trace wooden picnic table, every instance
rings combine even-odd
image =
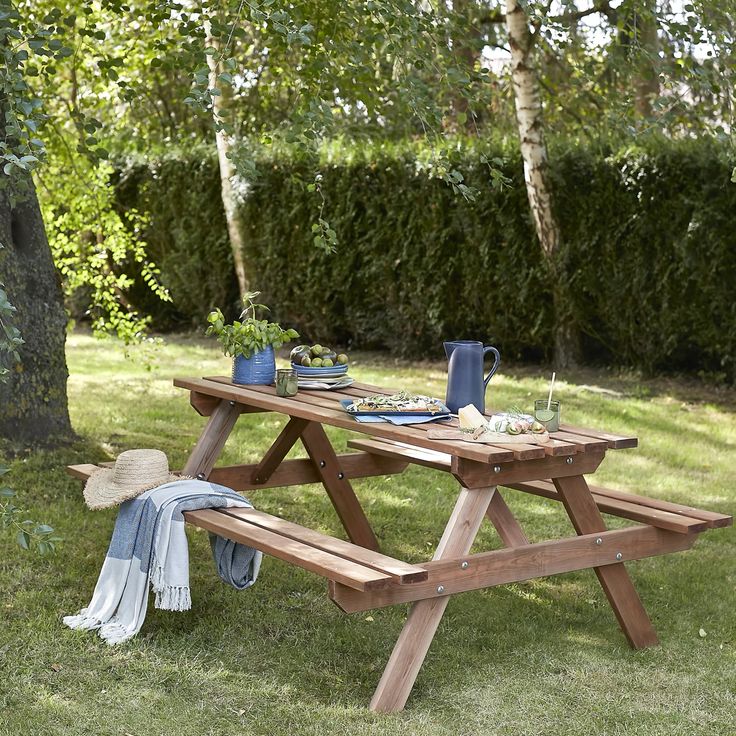
[[[657,644],[657,636],[623,563],[633,560],[689,549],[701,531],[733,523],[730,516],[587,484],[585,476],[595,472],[608,451],[637,447],[637,438],[562,425],[549,445],[490,445],[428,438],[429,425],[398,426],[388,423],[360,423],[346,413],[338,400],[394,391],[360,382],[340,391],[301,390],[292,398],[277,397],[273,386],[234,385],[228,377],[176,378],[173,384],[189,391],[192,408],[209,419],[182,472],[241,491],[322,482],[351,542],[329,536],[255,509],[199,510],[184,514],[190,523],[251,546],[328,578],[330,598],[346,613],[411,602],[410,612],[371,701],[370,709],[389,713],[403,708],[452,594],[593,567],[630,646],[640,648]],[[413,565],[379,553],[376,537],[351,485],[350,479],[403,472],[412,463],[451,473],[459,483],[458,496],[431,561]],[[501,486],[561,501],[577,534],[563,539],[531,543],[499,492]],[[216,468],[221,450],[241,414],[272,411],[290,418],[260,463]],[[493,524],[505,548],[468,554],[485,517]],[[323,427],[340,427],[359,435],[347,444],[354,452],[337,455]],[[601,511],[636,522],[633,526],[608,532]],[[309,458],[286,460],[286,455],[299,439]],[[87,477],[94,466],[74,466],[69,470],[79,478]]]

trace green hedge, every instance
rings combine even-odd
[[[262,162],[260,179],[251,186],[241,209],[248,247],[249,270],[277,318],[298,328],[306,338],[362,347],[385,348],[400,355],[438,357],[444,338],[475,338],[496,344],[506,356],[524,359],[549,358],[555,329],[549,280],[532,227],[518,156],[506,150],[485,152],[502,157],[511,187],[493,188],[476,149],[459,153],[459,168],[482,193],[474,204],[466,202],[420,166],[417,153],[407,150],[339,157],[322,165],[325,216],[339,235],[338,253],[330,256],[313,247],[311,227],[318,213],[319,197],[304,186],[313,173],[302,164],[285,159]],[[733,165],[725,148],[710,140],[679,143],[652,142],[645,148],[601,152],[556,146],[552,150],[556,207],[564,235],[559,264],[573,320],[583,334],[584,358],[652,370],[712,371],[733,380],[736,367],[736,237],[732,219],[736,209],[736,186],[729,181]],[[234,308],[236,296],[214,156],[193,155],[125,167],[117,187],[122,207],[137,207],[150,215],[148,243],[174,296],[174,308],[158,313],[159,327],[201,323],[212,305]]]

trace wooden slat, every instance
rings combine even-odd
[[[577,445],[559,439],[551,438],[550,442],[543,446],[546,454],[551,456],[572,455],[579,451],[579,447]]]
[[[563,432],[570,432],[579,435],[591,437],[607,441],[608,449],[621,449],[634,448],[638,446],[638,439],[634,436],[624,436],[593,429],[583,428],[565,424],[561,424],[559,429]]]
[[[67,466],[66,470],[69,475],[85,482],[93,472],[99,469],[100,466],[93,464],[77,464]]]
[[[624,634],[633,648],[644,648],[658,643],[656,632],[623,563],[594,567],[595,572]],[[588,488],[584,477],[580,475],[567,477],[554,477],[553,481],[573,525],[579,536],[606,531],[605,523]],[[668,532],[660,531],[662,535]]]
[[[220,510],[225,514],[245,520],[257,526],[277,533],[283,536],[309,545],[387,574],[400,583],[411,583],[426,580],[428,573],[423,567],[407,563],[331,536],[326,535],[272,515],[250,508],[229,508]]]
[[[580,452],[598,452],[605,451],[608,446],[607,441],[602,439],[589,437],[568,432],[553,432],[550,436],[554,439],[560,440],[572,444],[577,447]]]
[[[512,462],[492,467],[459,457],[452,457],[452,473],[460,483],[469,488],[482,486],[492,482],[502,486],[518,482],[591,473],[595,471],[604,457],[604,452],[595,453],[591,451],[566,457],[547,457],[540,459]]]
[[[653,508],[637,503],[635,499],[627,500],[622,500],[599,494],[595,487],[590,487],[595,502],[601,512],[643,523],[680,533],[699,533],[711,527],[710,523],[701,519],[692,518],[684,515]],[[549,481],[532,481],[530,482],[504,484],[508,487],[555,500],[561,499],[553,483]]]
[[[525,545],[446,560],[432,561],[424,564],[429,574],[428,581],[408,586],[392,586],[370,593],[360,593],[338,584],[330,584],[330,597],[344,611],[349,613],[419,600],[436,598],[438,585],[444,586],[443,595],[490,587],[590,568],[592,566],[610,568],[619,564],[615,556],[618,551],[628,561],[686,550],[694,544],[695,536],[681,535],[650,527],[635,527]],[[462,561],[469,563],[465,569],[461,568]]]
[[[592,492],[598,496],[634,503],[664,512],[669,512],[694,519],[698,519],[707,522],[710,528],[731,526],[733,522],[732,516],[653,498],[596,486],[590,486]]]
[[[400,458],[412,463],[432,468],[437,470],[450,471],[451,465],[451,456],[446,453],[442,453],[395,442],[391,442],[383,440],[362,439],[348,440],[348,447],[361,450],[365,452],[391,458],[392,457]]]
[[[321,405],[321,400],[313,404],[314,397],[308,396],[306,392],[301,392],[295,397],[288,399],[276,396],[273,387],[252,387],[234,386],[226,379],[221,382],[205,379],[176,378],[173,383],[178,387],[202,392],[261,408],[308,419],[330,425],[362,433],[410,443],[430,449],[443,450],[443,443],[427,439],[426,434],[410,427],[402,427],[386,424],[361,424],[357,426],[355,420],[350,417],[335,400],[336,409],[328,409]],[[456,455],[488,463],[509,461],[513,459],[513,452],[486,447],[480,448],[469,443],[452,443],[460,446],[451,448]]]
[[[205,479],[225,486],[237,491],[257,490],[263,488],[283,487],[321,482],[321,477],[309,458],[302,459],[284,460],[265,483],[253,483],[251,479],[258,464],[251,464],[214,467]],[[338,461],[348,479],[389,475],[403,472],[407,466],[408,461],[393,457],[385,457],[362,452],[337,455]],[[100,463],[99,465],[85,464],[67,466],[67,471],[71,476],[86,481],[90,473],[101,467],[112,467],[113,463]],[[171,471],[176,475],[180,471]]]
[[[214,467],[206,479],[239,491],[248,491],[269,488],[284,487],[322,482],[322,477],[310,459],[306,458],[283,460],[279,467],[275,469],[266,482],[252,483],[252,475],[258,466],[254,464]],[[408,462],[399,458],[383,457],[362,452],[337,455],[339,464],[348,479],[352,479],[401,473],[406,469]]]
[[[210,417],[219,403],[219,398],[195,392],[190,392],[190,404],[200,416]],[[263,410],[257,408],[244,406],[240,405],[241,413],[261,413]]]
[[[392,581],[391,576],[322,550],[252,524],[245,520],[235,518],[218,510],[206,509],[185,512],[184,517],[186,521],[228,539],[254,547],[265,553],[323,576],[357,590],[370,590],[383,587]]]
[[[336,394],[342,394],[341,398],[354,397],[360,398],[369,395],[392,395],[398,393],[400,389],[393,389],[357,381],[347,387],[329,392]]]

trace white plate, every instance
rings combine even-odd
[[[342,376],[329,376],[325,377],[309,376],[299,376],[298,379],[300,385],[303,383],[318,383],[329,384],[329,385],[342,383],[343,381],[348,380],[352,383],[355,380],[347,374]]]
[[[298,383],[299,388],[307,390],[331,390],[344,388],[351,385],[355,379],[349,376],[341,376],[343,377],[333,379],[315,380],[300,379]]]

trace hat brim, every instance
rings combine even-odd
[[[158,486],[171,482],[184,479],[188,477],[169,473],[165,477],[144,484],[120,486],[113,482],[113,468],[101,468],[90,475],[84,487],[83,496],[88,507],[93,510],[108,508],[118,505]]]

